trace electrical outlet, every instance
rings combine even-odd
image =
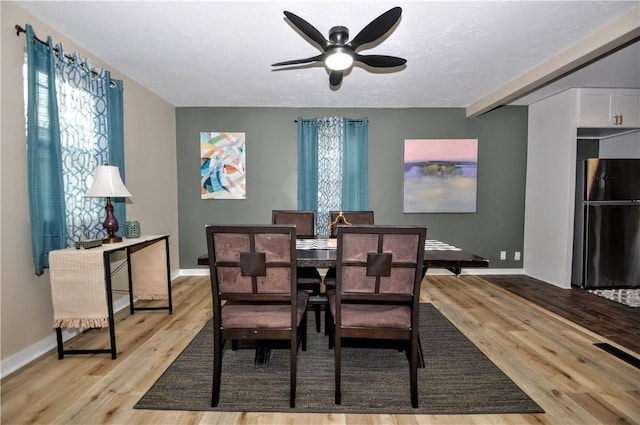
[[[500,251],[500,260],[506,260],[507,254],[506,256],[506,251]]]
[[[516,261],[520,261],[521,257],[521,253],[518,251],[517,250],[514,254],[514,260]]]

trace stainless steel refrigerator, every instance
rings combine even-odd
[[[583,288],[621,288],[640,287],[640,159],[589,159],[585,161],[584,200],[584,215]]]

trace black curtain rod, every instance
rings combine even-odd
[[[363,121],[362,119],[356,120],[352,119],[348,119],[348,122],[352,122],[351,123],[355,122],[362,123]],[[295,121],[294,119],[294,123],[298,123],[298,122],[297,118]],[[302,120],[305,121],[312,121],[312,119],[310,120]]]
[[[26,33],[26,30],[18,24],[15,25],[16,35],[18,36],[22,33]],[[71,62],[76,62],[73,56],[64,53],[64,57]],[[34,36],[34,40],[43,44],[49,46],[47,42],[40,39]],[[95,76],[99,76],[99,73],[95,70],[91,68],[91,73]],[[53,47],[53,49],[59,56],[60,52],[57,47]],[[116,87],[116,84],[114,82],[110,82],[110,87]]]

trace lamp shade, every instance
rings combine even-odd
[[[118,166],[101,165],[96,168],[92,186],[84,196],[93,198],[98,197],[131,197],[132,195],[125,186],[120,176]]]

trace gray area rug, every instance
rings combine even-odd
[[[640,306],[640,289],[595,289],[586,291],[588,292],[601,297],[626,305],[630,307],[639,308]]]
[[[409,385],[409,365],[405,354],[394,348],[343,347],[342,405],[334,405],[334,355],[327,345],[327,338],[324,334],[315,332],[314,315],[309,313],[308,351],[299,351],[296,408],[289,408],[289,349],[272,349],[268,366],[254,367],[255,349],[231,350],[228,343],[223,358],[220,402],[217,408],[210,407],[212,386],[212,325],[210,321],[134,407],[138,409],[214,411],[237,411],[420,414],[543,413],[544,411],[482,353],[431,304],[421,304],[421,340],[424,352],[426,367],[419,370],[419,408],[411,409]]]

